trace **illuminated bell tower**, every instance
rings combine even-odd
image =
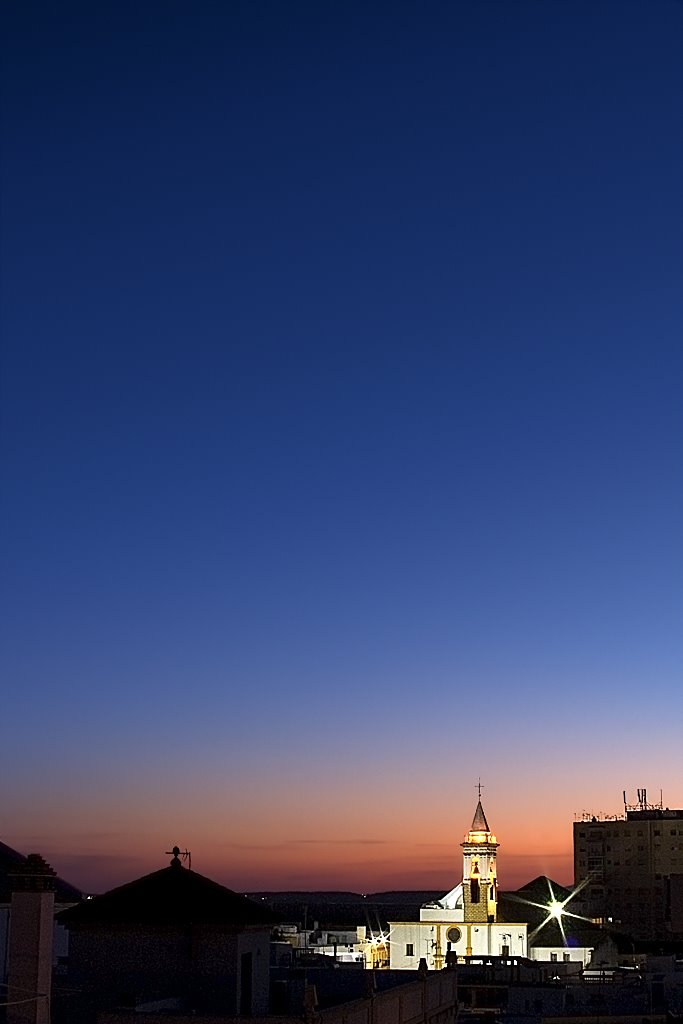
[[[471,827],[462,844],[463,850],[463,888],[464,922],[484,923],[496,921],[497,902],[496,852],[498,845],[495,835],[490,831],[479,796],[477,806]]]

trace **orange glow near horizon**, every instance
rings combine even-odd
[[[14,822],[13,831],[2,834],[2,841],[24,853],[37,852],[46,857],[62,877],[87,891],[100,892],[166,866],[173,845],[192,851],[192,868],[237,891],[319,890],[324,889],[375,892],[399,889],[447,892],[463,878],[462,824],[471,819],[473,802],[468,786],[444,805],[440,794],[423,791],[409,803],[401,789],[371,792],[364,798],[340,783],[328,786],[322,803],[315,781],[304,780],[293,804],[286,780],[273,776],[265,787],[253,778],[227,792],[213,777],[201,787],[193,779],[177,780],[173,787],[138,782],[135,798],[116,788],[98,792],[93,806],[74,798],[66,805],[48,792],[39,805],[8,807],[7,819]],[[496,859],[500,887],[511,891],[543,873],[564,886],[573,881],[572,816],[559,802],[547,804],[541,827],[532,800],[523,793],[516,802],[486,802],[486,812],[502,841]]]
[[[314,838],[307,837],[242,835],[231,840],[215,835],[196,835],[195,840],[174,828],[164,832],[102,841],[72,842],[67,835],[34,837],[27,844],[20,836],[9,842],[22,852],[42,852],[61,876],[87,891],[102,891],[168,865],[166,853],[175,843],[192,851],[192,868],[237,891],[276,890],[342,890],[373,892],[400,889],[447,891],[462,878],[462,856],[460,846],[443,840],[418,839],[411,842],[358,836]],[[564,885],[572,883],[573,869],[572,851],[568,844],[532,854],[511,841],[499,856],[500,886],[513,890],[542,873]]]

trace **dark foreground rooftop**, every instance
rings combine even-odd
[[[194,871],[184,868],[177,859],[168,867],[151,873],[86,901],[59,914],[58,921],[69,928],[83,928],[116,925],[214,925],[236,928],[275,925],[281,920],[280,916],[267,907],[235,892]]]

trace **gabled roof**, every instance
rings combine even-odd
[[[149,874],[62,912],[58,916],[59,922],[68,928],[86,928],[112,925],[183,926],[198,924],[213,924],[230,930],[253,926],[269,927],[282,919],[268,908],[245,897],[196,872],[186,869],[176,860],[168,867]]]
[[[479,799],[477,806],[470,830],[470,831],[489,832],[489,828],[480,799]]]
[[[570,899],[573,891],[544,875],[540,875],[528,882],[510,895],[515,895],[522,899],[545,905],[551,897],[562,903]]]
[[[577,914],[578,905],[572,902],[573,891],[544,876],[539,876],[514,892],[503,892],[499,893],[497,921],[502,922],[526,922],[529,929],[529,945],[535,947],[595,947],[607,938],[603,929]],[[560,922],[550,914],[550,906],[553,900],[567,907]]]
[[[28,863],[28,858],[0,841],[0,903],[7,903],[11,902],[12,884],[12,875],[19,873]],[[55,891],[55,903],[73,903],[83,900],[83,893],[71,884],[56,876],[54,881]]]

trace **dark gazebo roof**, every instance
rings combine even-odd
[[[69,928],[97,928],[110,925],[167,927],[171,926],[208,925],[222,926],[229,930],[259,926],[268,928],[282,919],[270,909],[231,890],[194,871],[184,868],[178,859],[174,859],[169,867],[156,871],[64,911],[58,915],[59,922]]]
[[[539,947],[568,946],[594,947],[606,938],[606,933],[602,928],[579,916],[579,903],[572,900],[572,891],[545,876],[539,876],[516,891],[500,893],[498,904],[498,922],[527,922],[529,930],[529,945]],[[553,900],[567,907],[562,917],[562,928],[556,918],[550,915],[550,905]]]
[[[28,858],[0,841],[0,903],[10,903],[13,884],[12,876],[19,874],[29,865]],[[83,893],[71,884],[56,876],[54,880],[55,903],[74,903],[83,900]]]

